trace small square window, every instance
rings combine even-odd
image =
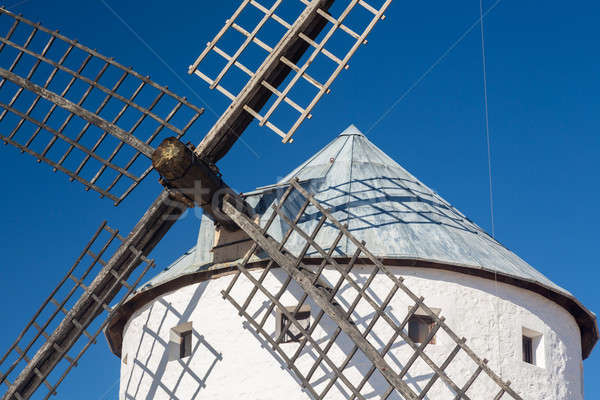
[[[419,307],[410,317],[408,323],[408,337],[415,343],[424,343],[435,326],[435,320],[427,312]],[[438,308],[431,308],[431,310],[435,315],[439,316],[441,310]],[[436,344],[436,339],[434,335],[428,344]],[[409,307],[409,312],[411,312],[412,307]]]
[[[192,356],[192,343],[193,337],[192,322],[186,322],[171,329],[169,348],[169,360],[174,360]]]
[[[543,335],[539,332],[523,327],[522,330],[522,361],[540,367],[545,367],[545,353],[543,341]]]
[[[277,337],[282,336],[282,343],[299,342],[303,336],[302,332],[300,330],[295,324],[291,323],[285,314],[278,310],[277,314],[276,333]],[[294,318],[302,327],[305,330],[309,329],[310,325],[310,305],[302,305],[298,311],[294,313],[296,307],[286,307],[286,310],[292,314]],[[282,333],[282,331],[287,327],[286,331]]]
[[[414,315],[410,317],[408,324],[408,334],[411,340],[416,343],[424,343],[432,330],[434,326],[434,322],[432,318],[428,316],[418,315]],[[435,345],[435,337],[433,337],[430,343]]]

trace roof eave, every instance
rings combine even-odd
[[[591,353],[600,336],[596,315],[589,310],[572,295],[542,284],[536,281],[513,276],[486,268],[415,258],[388,257],[381,259],[382,263],[388,266],[429,268],[450,271],[475,276],[508,284],[531,291],[551,300],[565,309],[573,316],[580,330],[581,338],[582,358],[586,359]],[[227,275],[233,273],[237,270],[233,262],[223,265],[216,265],[209,268],[178,276],[173,279],[154,286],[142,289],[129,298],[126,302],[111,313],[105,332],[110,349],[116,356],[121,357],[122,338],[124,326],[135,312],[159,296],[176,290],[182,287]],[[321,258],[308,258],[302,261],[307,264],[321,262]],[[263,266],[267,260],[262,260],[253,263],[250,267],[258,268]],[[366,265],[369,260],[358,260]],[[338,262],[345,262],[342,257]]]

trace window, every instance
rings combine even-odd
[[[530,364],[534,364],[533,359],[534,361],[533,354],[533,343],[532,338],[524,335],[522,337],[523,361]]]
[[[434,319],[423,310],[420,308],[410,316],[408,323],[408,335],[411,340],[416,343],[424,343],[436,324],[435,323]],[[438,308],[430,308],[438,316],[441,310]],[[437,342],[434,335],[428,344],[434,344]],[[409,306],[409,313],[411,309]]]
[[[545,354],[543,337],[542,333],[523,327],[522,330],[522,361],[529,364],[544,368],[545,366]]]
[[[192,341],[193,337],[192,322],[186,322],[171,329],[169,347],[169,360],[181,359],[192,355]]]
[[[179,348],[179,357],[182,358],[187,357],[191,355],[192,345],[192,330],[182,333],[181,338],[181,340]]]
[[[411,340],[416,343],[422,343],[426,341],[427,337],[430,333],[434,326],[434,322],[432,318],[428,316],[414,315],[410,317],[408,324],[408,334]],[[431,344],[435,344],[435,336],[430,342]]]
[[[285,314],[278,310],[277,314],[276,333],[276,337],[282,336],[281,343],[299,342],[303,335],[299,328],[289,320]],[[301,325],[304,330],[310,329],[310,305],[302,305],[298,311],[294,313],[296,307],[286,307],[286,310],[293,314],[294,319]],[[282,331],[286,328],[285,332]]]

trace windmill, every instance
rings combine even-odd
[[[87,331],[90,324],[111,314],[111,302],[123,303],[153,264],[148,255],[185,209],[196,205],[230,232],[240,230],[253,241],[223,295],[285,361],[313,398],[326,398],[330,385],[320,392],[296,365],[297,356],[290,357],[281,349],[284,333],[292,329],[301,337],[301,346],[313,346],[319,357],[311,372],[323,361],[351,391],[353,398],[364,398],[361,389],[375,375],[387,384],[381,399],[393,394],[405,399],[423,399],[435,384],[442,381],[457,399],[467,399],[478,380],[487,379],[495,388],[489,399],[522,399],[452,328],[394,273],[369,251],[369,244],[359,240],[296,179],[290,180],[269,219],[260,225],[245,200],[229,188],[216,166],[253,120],[275,132],[286,144],[326,92],[380,19],[392,0],[381,1],[376,7],[363,0],[337,1],[334,13],[333,0],[299,0],[302,6],[293,23],[277,14],[283,0],[275,0],[269,8],[254,0],[245,0],[190,67],[189,73],[198,76],[232,102],[197,147],[180,142],[203,110],[138,73],[66,37],[1,8],[1,25],[10,27],[0,39],[0,109],[0,139],[65,174],[118,205],[155,168],[165,188],[126,237],[103,222],[68,272],[0,360],[0,380],[6,389],[2,399],[28,399],[43,385],[49,398],[106,326],[104,322],[94,331]],[[317,320],[328,318],[336,324],[335,337],[343,335],[353,344],[342,366],[330,359],[331,341],[324,344],[314,339],[316,323],[308,327],[297,317],[308,299],[319,307]],[[274,338],[247,308],[258,292],[270,301],[266,315],[275,310],[281,314],[281,334]],[[415,362],[425,362],[433,372],[430,381],[418,393],[405,382],[406,374]],[[439,330],[455,343],[442,362],[433,361],[424,351]],[[410,318],[421,313],[434,322],[423,341],[417,343],[405,332]],[[385,354],[401,340],[413,349],[402,370],[392,367]],[[404,321],[396,321],[387,305],[398,292],[409,298],[412,304]],[[382,350],[375,347],[368,335],[379,320],[385,322],[392,331],[388,342]],[[464,382],[457,382],[446,371],[459,356],[468,359],[472,368]],[[254,71],[242,63],[241,56],[252,45],[264,50],[264,59]],[[349,360],[359,355],[370,365],[359,381],[344,372]],[[271,45],[257,36],[265,23],[275,21],[285,32]],[[281,294],[292,284],[301,288],[303,295],[298,305],[291,309],[281,302]],[[245,38],[232,55],[220,47],[220,39],[233,30]],[[248,7],[259,11],[262,17],[251,30],[237,23],[237,19]],[[269,258],[258,278],[249,271],[248,263],[258,250]],[[375,316],[361,332],[352,314],[359,304]],[[287,274],[282,287],[273,292],[264,282],[275,268]],[[385,279],[389,292],[381,299],[373,298],[368,289],[374,279]],[[328,47],[338,33],[352,41],[341,57]],[[304,105],[294,100],[292,95],[302,82],[315,90]],[[334,242],[325,249],[316,239],[324,226],[337,230]],[[246,74],[238,92],[226,87],[226,76],[234,71]],[[312,67],[325,57],[334,67],[324,76],[311,75]],[[212,55],[224,62],[213,76],[203,71],[202,66]],[[288,228],[280,241],[268,233],[276,217]],[[356,11],[365,12],[370,16],[359,29],[346,23]],[[341,257],[331,254],[341,240],[352,243],[354,251]],[[299,223],[310,212],[319,216],[313,231],[305,231]],[[351,274],[359,263],[371,266],[367,278],[358,282]],[[341,286],[351,286],[356,295],[350,302],[337,301]],[[303,260],[308,251],[317,252],[324,261],[318,265],[305,265]],[[300,253],[288,251],[285,243],[293,236],[304,242]],[[253,286],[240,300],[232,294],[243,279]],[[301,204],[293,217],[284,212],[290,198]],[[102,94],[102,101],[92,106],[87,102],[92,92]],[[45,38],[45,45],[34,47],[41,35]],[[293,121],[286,127],[279,121]],[[287,116],[277,116],[286,109]]]

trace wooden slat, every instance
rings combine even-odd
[[[236,10],[232,16],[232,17],[227,20],[225,24],[217,34],[211,42],[207,43],[206,47],[195,61],[189,68],[188,72],[191,73],[195,72],[201,62],[231,26],[244,9],[249,4],[250,0],[244,0]]]
[[[478,366],[476,370],[470,377],[467,381],[462,388],[462,393],[466,393],[472,385],[483,370],[483,366]],[[460,393],[454,397],[454,400],[460,400],[463,396],[462,397]],[[484,364],[487,364],[488,360],[483,359]]]
[[[344,318],[344,313],[337,307],[331,304],[325,296],[312,284],[311,279],[306,273],[294,267],[294,261],[277,251],[277,244],[265,237],[255,224],[226,200],[224,204],[223,209],[245,232],[257,242],[262,249],[266,251],[273,260],[281,267],[308,293],[318,306],[322,308],[358,346],[366,356],[378,369],[381,374],[404,396],[408,399],[416,399],[415,393],[396,375],[388,364],[368,341],[364,339],[356,327]],[[267,292],[266,295],[273,301],[277,301]],[[338,373],[340,379],[344,379],[344,375]],[[337,370],[335,364],[330,368]],[[249,274],[248,279],[254,279]],[[353,387],[344,382],[348,387]],[[290,319],[290,315],[285,315]],[[302,326],[298,326],[302,330]]]
[[[379,318],[379,314],[376,314],[371,320],[362,335],[366,339],[373,329]],[[359,349],[357,345],[354,345],[352,350],[347,355],[341,366],[341,370],[345,369],[356,353]],[[383,309],[388,306],[398,289],[394,287],[388,294],[382,304]],[[335,383],[337,378],[333,377],[320,395],[324,397],[333,386]],[[358,385],[357,390],[360,392],[370,377],[366,376]],[[353,311],[360,300],[361,296],[357,296],[351,308]],[[375,278],[376,274],[375,269],[371,275]],[[372,374],[376,368],[373,366],[373,370]],[[381,355],[383,356],[386,354],[382,352]],[[352,397],[355,398],[354,394]]]
[[[123,275],[118,281],[111,275],[110,270],[131,272],[141,261],[145,260],[145,255],[149,253],[177,219],[185,207],[170,198],[167,192],[163,192],[152,205],[107,263],[102,273],[98,274],[88,286],[86,291],[71,308],[69,314],[83,326],[89,323],[100,314],[98,303],[92,296],[93,294],[107,304],[115,297],[121,288],[119,282],[127,276]],[[82,333],[66,320],[63,320],[50,336],[50,341],[46,342],[37,352],[15,380],[11,382],[9,389],[5,394],[5,399],[20,398],[29,398],[44,381],[37,376],[35,370],[41,371],[45,374],[51,373],[63,356],[55,350],[52,343],[56,343],[68,350],[68,346],[63,344],[72,344]],[[133,247],[138,251],[132,251]]]
[[[307,337],[309,342],[312,344],[314,349],[320,354],[324,355],[324,359],[328,364],[330,368],[338,374],[346,386],[352,391],[361,399],[366,400],[361,394],[357,392],[352,383],[346,378],[341,373],[333,361],[326,357],[323,352],[318,343],[308,335],[306,330],[300,325],[294,317],[280,301],[261,285],[256,280],[244,266],[238,265],[239,269],[251,283],[258,287],[261,292],[272,302],[276,305],[281,312],[285,315],[287,319],[292,321],[295,326],[303,335]],[[227,208],[232,206],[226,203],[224,207]],[[260,233],[260,228],[256,228],[256,233]],[[232,207],[234,213],[235,208]],[[262,330],[262,327],[258,327]],[[230,215],[234,218],[234,216]]]
[[[364,44],[368,35],[376,24],[383,16],[385,11],[391,2],[391,0],[387,0],[362,33],[348,52],[342,61],[331,75],[323,87],[307,107],[306,111],[298,119],[292,126],[284,139],[284,142],[288,141],[306,117],[312,110],[317,103],[330,87],[341,71],[347,64],[350,59],[358,49],[360,45]],[[343,15],[335,22],[334,27],[340,27],[343,21]]]
[[[292,368],[305,345],[313,342],[310,336],[325,314],[332,318],[338,326],[323,345],[317,349],[317,359],[310,366],[307,374],[299,377],[309,383],[320,363],[330,363],[327,355],[342,331],[354,341],[354,347],[347,353],[343,362],[336,370],[323,391],[318,395],[318,399],[324,398],[337,379],[344,379],[344,370],[359,349],[365,354],[365,348],[356,336],[351,336],[348,332],[358,333],[367,344],[367,337],[379,318],[383,319],[395,332],[378,355],[383,358],[398,340],[403,340],[412,349],[412,353],[403,363],[402,370],[395,377],[401,381],[419,357],[434,372],[424,389],[413,398],[423,399],[439,378],[456,394],[457,399],[471,400],[467,393],[478,377],[484,372],[501,388],[500,397],[512,389],[488,368],[487,360],[478,358],[466,344],[464,338],[457,338],[447,325],[444,319],[427,307],[422,297],[418,297],[406,287],[401,278],[394,275],[375,257],[369,252],[364,243],[353,237],[346,226],[342,225],[294,179],[289,184],[321,214],[316,231],[324,224],[324,220],[338,228],[336,243],[344,236],[357,247],[347,266],[339,265],[332,255],[332,249],[326,251],[315,242],[316,234],[304,232],[298,224],[307,209],[306,201],[299,207],[294,218],[288,217],[282,207],[291,194],[288,189],[283,200],[276,205],[269,219],[269,226],[273,221],[273,215],[277,214],[283,224],[288,226],[285,237],[289,236],[289,230],[293,229],[305,242],[299,256],[290,257],[286,255],[284,243],[275,241],[268,236],[268,229],[260,228],[247,218],[234,219],[254,241],[256,245],[266,251],[271,259],[259,279],[247,277],[256,287],[252,288],[251,295],[244,303],[244,311],[258,290],[267,291],[263,283],[266,277],[276,265],[288,272],[286,278],[275,294],[265,293],[271,302],[265,313],[263,308],[256,317],[256,325],[262,329],[265,323],[282,296],[287,291],[292,280],[299,284],[303,293],[296,307],[288,310],[293,315],[310,297],[321,309],[309,328],[305,330],[299,346],[289,361]],[[465,352],[474,362],[476,370],[462,387],[457,386],[445,371],[459,352]],[[440,329],[449,334],[450,338],[455,340],[455,347],[439,367],[424,351]],[[433,318],[434,326],[422,343],[416,344],[404,330],[408,322],[418,309]],[[402,290],[413,301],[413,305],[400,325],[388,314],[387,305],[398,290]],[[394,286],[387,295],[383,304],[373,299],[367,292],[371,281],[379,275],[388,276]],[[359,332],[350,318],[360,300],[365,300],[375,314],[364,332]],[[373,264],[373,270],[366,281],[359,283],[349,276],[352,267],[362,253]],[[348,307],[341,308],[334,299],[341,285],[348,285],[358,293]],[[313,272],[302,265],[301,261],[309,247],[316,250],[323,259],[317,271]],[[352,388],[352,399],[361,398],[360,392],[373,373],[381,367],[370,359],[373,363],[356,388]],[[325,267],[336,270],[340,275],[334,286],[317,283]],[[384,375],[390,386],[382,398],[387,399],[398,386],[389,376]],[[290,325],[298,326],[293,319],[288,319],[276,339],[274,344],[279,344],[282,335]],[[225,202],[225,212],[234,212],[231,204]],[[514,399],[521,400],[517,393],[509,395]]]
[[[266,340],[267,340],[272,347],[282,358],[286,364],[301,380],[304,388],[308,390],[314,398],[318,398],[318,395],[309,383],[304,379],[302,374],[298,368],[291,362],[287,354],[273,339],[269,333],[268,333],[244,310],[241,307],[229,293],[223,291],[222,293],[223,297],[227,299],[250,324],[251,327],[255,329]]]
[[[419,307],[415,303],[411,308],[403,320],[395,331],[390,338],[387,343],[381,351],[381,355],[385,357],[386,354],[391,350],[397,339],[400,335],[399,331],[403,330],[409,322],[410,318],[415,314]],[[360,390],[366,384],[376,369],[373,365],[362,379],[359,385]],[[381,398],[386,399],[394,391],[394,387],[392,385]],[[349,400],[354,400],[355,398],[353,395]]]
[[[211,90],[216,87],[232,65],[246,49],[248,45],[252,42],[252,38],[256,37],[259,30],[260,30],[273,14],[279,5],[281,4],[282,0],[276,0],[272,6],[258,23],[254,29],[237,50],[218,75],[210,86]]]
[[[251,0],[250,3],[261,11],[266,15],[269,15],[271,19],[281,24],[284,28],[289,30],[290,29],[292,25],[290,24],[282,18],[278,16],[275,12],[272,12],[257,1],[255,0]]]
[[[254,117],[248,110],[254,110],[257,114],[273,93],[260,83],[265,81],[277,88],[290,71],[290,67],[280,62],[281,58],[285,57],[293,63],[300,59],[308,46],[302,39],[298,38],[299,33],[304,33],[310,37],[316,37],[325,24],[325,20],[315,12],[319,9],[328,9],[333,0],[316,0],[307,7],[294,23],[292,27],[282,38],[238,95],[232,100],[232,104],[220,118],[196,149],[196,155],[210,162],[215,162],[221,158],[237,140]],[[196,65],[191,67],[190,72],[200,75]]]
[[[109,89],[100,84],[95,82],[88,78],[79,74],[72,70],[36,53],[12,42],[8,42],[5,38],[0,37],[0,41],[5,42],[9,45],[22,51],[33,57],[41,60],[46,63],[58,68],[63,71],[92,86],[103,92],[112,94],[110,95],[140,112],[149,116],[157,122],[166,126],[175,133],[179,134],[180,130],[174,126],[165,122],[163,119],[154,114],[149,112],[139,105],[129,101],[128,99],[116,93],[112,93]],[[144,82],[149,83],[149,79],[144,80]]]
[[[324,46],[339,26],[339,23],[335,23],[329,30],[324,37],[316,47],[297,73],[293,77],[282,92],[282,95],[278,97],[265,114],[260,122],[260,126],[264,125],[279,105],[285,96],[287,96],[300,77],[312,63],[318,55],[324,50]],[[343,21],[344,19],[350,12],[358,0],[351,0],[350,4],[345,9],[340,17],[340,21]],[[339,68],[342,65],[338,65]]]
[[[263,49],[268,53],[272,53],[273,48],[269,46],[265,43],[256,37],[253,37],[253,42]],[[285,57],[281,57],[280,61],[295,71],[299,70],[298,66]],[[302,77],[319,89],[322,85],[318,81],[309,75],[305,73]],[[235,23],[232,23],[231,27],[246,36],[250,38],[250,33],[242,27]],[[216,45],[215,50],[216,52]]]
[[[97,115],[58,95],[38,85],[0,67],[0,77],[5,78],[19,86],[23,87],[68,111],[80,117],[114,136],[121,141],[141,152],[149,158],[151,158],[154,149],[150,146],[124,131],[120,128],[113,124],[109,123]],[[69,139],[63,136],[61,139],[65,140]],[[77,145],[74,142],[69,144]],[[93,155],[98,158],[100,156]]]
[[[246,310],[258,289],[255,285],[251,291],[245,302],[243,303],[242,308]],[[273,265],[271,260],[257,281],[261,284],[263,283]],[[270,226],[274,220],[277,214],[276,212],[273,212],[265,225],[262,229],[263,234],[266,233]],[[280,250],[282,249],[289,238],[293,232],[293,229],[289,228],[286,233],[283,237],[280,246]],[[301,209],[297,214],[294,221],[298,221],[301,217],[309,203],[310,202],[305,202]],[[293,188],[290,186],[286,191],[287,195],[285,192],[283,197],[285,200]],[[285,202],[280,202],[279,207]],[[257,246],[255,241],[254,244]],[[247,263],[247,261],[243,264]],[[269,310],[267,314],[270,312]]]
[[[446,323],[439,318],[437,314],[430,309],[421,299],[402,283],[402,279],[397,277],[376,257],[366,248],[363,248],[363,252],[370,262],[374,265],[392,281],[396,284],[417,304],[425,311],[427,315],[435,321],[458,346],[474,361],[476,365],[480,366],[483,370],[499,387],[504,388],[507,393],[514,399],[521,400],[521,397],[506,383],[479,358],[470,347],[466,345]],[[311,204],[321,212],[327,214],[327,210],[309,193],[300,185],[297,179],[293,179],[289,182],[305,197],[311,199]],[[424,354],[422,358],[446,383],[450,384],[457,393],[461,391],[432,360]],[[328,218],[330,222],[343,232],[346,237],[356,246],[361,246],[360,242],[349,232],[347,228],[331,215]],[[412,348],[417,348],[407,335],[401,332],[402,336]],[[394,326],[394,322],[385,316],[387,322]]]
[[[101,139],[93,148],[98,147],[108,132],[135,150],[136,154],[132,158],[137,160],[140,152],[146,156],[151,154],[151,143],[147,140],[141,148],[124,136],[119,124],[103,120],[108,116],[100,113],[111,99],[124,104],[119,116],[127,110],[139,112],[142,116],[161,126],[156,132],[165,128],[173,132],[174,136],[180,137],[185,133],[181,126],[197,119],[203,110],[189,103],[166,88],[101,54],[42,26],[1,8],[0,15],[4,21],[13,20],[13,26],[6,35],[0,38],[0,48],[10,48],[16,54],[6,53],[10,57],[0,79],[0,87],[7,81],[14,83],[18,88],[4,102],[19,114],[6,107],[0,109],[0,121],[4,123],[3,141],[51,165],[54,170],[67,173],[71,179],[81,182],[87,190],[92,189],[113,200],[117,205],[147,174],[147,170],[141,175],[131,172],[125,173],[133,163],[120,170],[113,168],[115,163],[108,165],[73,143],[88,143],[83,137],[92,124],[103,130]],[[174,101],[180,117],[185,114],[185,121],[181,118],[165,118],[147,107],[145,97],[152,91],[157,92],[160,103],[155,106],[162,113],[167,103]],[[143,99],[138,103],[135,98],[121,95],[127,89],[117,90],[125,78],[141,83]],[[51,122],[61,124],[54,130],[73,141],[66,141],[68,149],[64,154],[55,156],[57,142],[65,142],[63,138],[52,131],[48,142],[41,134]],[[69,167],[65,169],[66,161],[74,150],[83,152],[84,161],[77,160],[74,166],[79,165],[76,172]],[[107,189],[98,185],[108,168],[116,171],[116,177]],[[87,111],[85,106],[95,94],[101,98],[106,97],[96,112]],[[16,26],[22,27],[23,41],[15,39],[13,32]],[[33,93],[33,100],[28,104],[17,99],[23,99],[22,93]],[[29,65],[21,77],[17,65],[21,65],[26,58]],[[57,119],[56,109],[69,112],[62,121]],[[100,162],[100,166],[95,165],[90,169],[84,167],[93,158]],[[111,88],[101,81],[112,80],[114,75],[118,83]],[[44,78],[39,71],[42,64],[50,75]],[[81,117],[87,125],[81,130],[76,122]],[[61,72],[67,75],[64,83],[56,81]],[[50,103],[50,109],[40,110],[39,105],[46,105],[44,99]],[[19,117],[13,121],[5,118],[9,112]],[[120,179],[127,179],[127,185],[115,186]],[[35,123],[31,133],[25,128],[29,122]],[[7,79],[11,73],[23,80]],[[84,92],[81,96],[74,89],[80,86]],[[55,93],[49,89],[55,86],[62,88]],[[138,132],[134,129],[128,132],[132,138]],[[139,121],[134,125],[140,128],[144,125]],[[116,152],[122,148],[124,144],[118,144]],[[86,178],[79,176],[82,170]],[[32,46],[39,41],[41,46]]]
[[[297,349],[294,354],[290,359],[292,363],[297,360],[308,341],[307,338],[304,337],[301,341]],[[309,329],[308,334],[311,335],[319,324],[321,320],[326,313],[321,309],[318,314],[313,323]],[[330,245],[329,254],[332,255],[343,236],[341,233],[338,233],[331,246]],[[316,281],[320,275],[321,275],[327,264],[325,260],[323,260],[315,274],[312,284],[316,284]],[[329,294],[328,299],[330,301],[334,298],[338,291],[340,285],[336,285],[333,289]],[[305,301],[309,294],[304,293],[302,300]],[[360,391],[360,388],[357,390]]]
[[[439,378],[439,375],[433,373],[433,375],[426,385],[419,394],[418,398],[423,399]],[[461,350],[461,346],[457,345],[448,356],[444,361],[440,367],[443,372],[450,364],[455,357]],[[467,341],[464,337],[462,340],[463,343]]]

